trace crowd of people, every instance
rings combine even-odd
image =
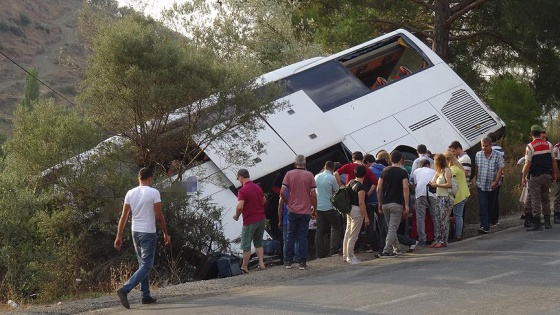
[[[302,155],[296,155],[293,169],[285,174],[280,191],[278,210],[279,228],[283,230],[283,248],[284,266],[289,270],[295,261],[301,270],[307,269],[308,249],[308,232],[310,219],[316,220],[315,248],[317,258],[341,255],[344,262],[355,264],[360,262],[354,253],[358,240],[378,249],[377,258],[395,257],[401,254],[402,245],[409,246],[409,251],[421,246],[435,249],[447,247],[449,242],[462,240],[464,210],[472,179],[477,191],[480,217],[479,233],[489,233],[491,226],[499,223],[498,194],[503,181],[504,153],[489,137],[482,137],[481,150],[475,154],[474,175],[471,171],[471,159],[463,150],[460,141],[453,141],[445,152],[432,156],[423,143],[417,146],[418,157],[409,168],[405,166],[402,153],[396,150],[390,153],[382,150],[375,156],[354,151],[351,163],[343,164],[327,161],[322,171],[315,176],[306,169],[306,158]],[[116,292],[124,308],[130,308],[127,294],[140,283],[143,304],[155,303],[156,299],[151,296],[149,286],[149,275],[152,268],[157,240],[156,222],[161,226],[166,246],[171,243],[162,211],[159,191],[151,187],[152,174],[150,169],[144,168],[138,172],[139,186],[127,192],[114,244],[115,249],[121,249],[123,232],[128,218],[132,217],[133,240],[139,264],[138,271]],[[532,140],[526,147],[525,157],[518,162],[523,163],[521,183],[526,189],[524,224],[528,231],[539,231],[552,228],[550,190],[552,183],[560,178],[560,142],[553,146],[547,139],[545,130],[541,126],[533,125],[530,130]],[[243,259],[241,270],[247,274],[252,244],[255,248],[260,269],[265,269],[263,247],[266,199],[260,186],[252,182],[248,170],[240,168],[236,178],[241,184],[234,220],[243,217],[242,241]],[[351,208],[349,213],[343,215],[334,208],[330,197],[344,185],[349,188]],[[560,184],[556,184],[554,195],[554,223],[560,223]],[[414,234],[407,230],[409,214],[412,219]],[[455,229],[453,233],[448,232],[451,226]],[[428,230],[433,230],[433,235],[429,235]]]

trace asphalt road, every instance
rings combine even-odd
[[[507,230],[462,241],[442,250],[424,248],[397,258],[377,259],[323,274],[283,282],[271,287],[243,288],[238,292],[177,302],[138,307],[134,310],[117,309],[107,310],[111,314],[164,314],[168,315],[185,314],[434,314],[560,314],[560,225],[554,225],[553,229],[540,232],[527,232],[521,227],[515,227]]]

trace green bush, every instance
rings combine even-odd
[[[30,19],[25,15],[26,14],[20,13],[20,19],[18,24],[22,26],[26,26],[30,24],[31,23]]]

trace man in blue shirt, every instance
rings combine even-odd
[[[412,168],[411,166],[410,174],[412,174],[416,169],[420,167],[419,163],[420,163],[421,160],[426,160],[430,161],[430,164],[433,169],[434,162],[432,158],[427,155],[428,151],[426,145],[420,143],[417,147],[417,153],[419,157],[413,161]]]
[[[333,174],[334,168],[334,162],[327,161],[322,172],[316,175],[315,179],[317,186],[317,226],[315,240],[317,258],[321,258],[338,254],[340,246],[341,225],[338,211],[335,210],[330,200],[334,192],[338,191],[339,187]]]

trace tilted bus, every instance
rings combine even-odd
[[[227,159],[211,146],[204,151],[209,160],[193,169],[187,170],[183,178],[187,178],[189,174],[209,173],[212,180],[202,180],[199,185],[203,196],[224,207],[223,224],[226,237],[232,240],[238,238],[241,232],[241,223],[232,220],[237,201],[236,193],[241,184],[235,179],[238,168],[248,168],[253,181],[259,184],[268,196],[267,217],[270,221],[270,232],[275,238],[281,235],[277,229],[277,194],[284,174],[290,169],[297,153],[307,156],[307,168],[315,174],[320,171],[326,160],[347,162],[354,150],[374,154],[381,149],[389,151],[400,150],[408,161],[416,157],[416,145],[425,144],[432,153],[444,152],[452,141],[458,140],[466,151],[477,144],[483,136],[493,133],[499,137],[504,132],[505,124],[442,59],[421,41],[405,30],[397,30],[331,56],[313,58],[293,64],[263,75],[262,79],[268,83],[279,82],[285,86],[285,92],[279,100],[287,102],[288,106],[267,117],[254,117],[264,120],[265,128],[258,133],[258,139],[266,143],[266,153],[253,155],[246,165],[229,165]]]

